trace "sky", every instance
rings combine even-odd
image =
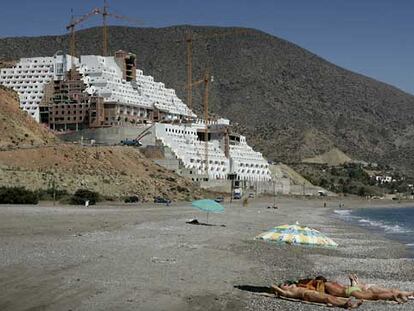
[[[237,26],[255,28],[292,42],[312,52],[337,65],[393,85],[414,95],[414,0],[153,0],[149,1],[135,0],[108,0],[110,10],[115,13],[133,18],[142,20],[145,27],[162,27],[182,24],[228,26]],[[66,33],[65,26],[69,21],[72,8],[76,16],[83,15],[95,7],[102,6],[104,0],[0,0],[0,38],[19,36],[34,36]],[[79,29],[100,25],[100,19],[95,15]],[[109,24],[133,26],[138,25],[122,20],[111,20]]]

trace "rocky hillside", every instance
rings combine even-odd
[[[201,194],[191,182],[157,165],[142,155],[138,150],[128,147],[85,147],[65,145],[59,145],[51,147],[42,147],[31,149],[20,149],[0,152],[0,186],[22,186],[33,190],[50,188],[54,181],[58,189],[65,190],[72,193],[81,188],[85,188],[96,191],[105,196],[112,197],[119,197],[131,195],[136,195],[143,199],[152,200],[154,196],[161,196],[177,200],[188,200]]]
[[[185,99],[186,59],[185,42],[176,42],[184,39],[186,31],[191,28],[195,38],[210,37],[194,41],[194,79],[199,79],[207,66],[214,75],[214,82],[211,87],[210,102],[211,111],[229,118],[238,124],[237,129],[246,134],[251,144],[271,159],[293,162],[323,153],[336,147],[355,159],[391,164],[406,170],[414,171],[414,97],[394,87],[340,68],[289,42],[256,30],[240,31],[234,28],[200,27],[179,26],[159,29],[116,27],[110,28],[110,46],[112,50],[123,49],[136,53],[139,67],[159,81],[165,82],[167,86],[175,88],[180,96]],[[57,50],[67,49],[67,36],[48,36],[33,38],[6,38],[0,40],[0,56],[7,59],[28,56],[53,55]],[[99,53],[101,33],[99,27],[78,32],[78,51],[83,54]],[[201,89],[196,89],[195,102],[199,111]]]
[[[200,196],[200,192],[190,181],[162,168],[141,154],[137,149],[129,147],[102,147],[70,145],[63,144],[51,133],[40,125],[18,108],[17,95],[12,91],[0,89],[0,186],[23,186],[32,190],[49,189],[54,181],[58,189],[72,193],[81,188],[85,188],[96,191],[105,196],[112,197],[119,197],[131,195],[138,195],[141,199],[152,200],[154,196],[161,196],[177,200],[185,200]]]
[[[320,155],[311,158],[303,159],[302,163],[321,164],[326,164],[329,166],[334,166],[343,165],[343,164],[352,162],[354,161],[350,158],[340,150],[336,148],[334,148]]]
[[[16,93],[0,86],[0,149],[18,147],[29,147],[49,144],[57,141],[56,138],[45,128],[44,128],[31,118],[28,118],[26,113],[19,109],[18,97]]]

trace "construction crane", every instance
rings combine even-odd
[[[206,40],[215,38],[224,37],[234,34],[244,34],[250,31],[247,29],[238,29],[240,30],[228,31],[222,33],[218,33],[210,35],[199,36],[193,37],[191,30],[186,32],[186,38],[183,40],[179,40],[175,42],[185,42],[187,47],[187,86],[187,105],[190,110],[194,109],[193,108],[192,101],[192,87],[193,83],[192,78],[192,73],[193,51],[193,42],[196,41]]]
[[[189,33],[188,31],[186,40],[187,46],[187,104],[189,109],[192,110],[192,35],[190,31]]]
[[[205,133],[204,137],[205,143],[205,171],[208,179],[209,164],[208,161],[208,125],[209,119],[208,106],[209,86],[209,82],[213,80],[213,76],[211,76],[208,69],[205,71],[203,79],[198,81],[193,82],[192,73],[193,51],[193,42],[199,40],[205,40],[215,38],[224,37],[233,34],[243,34],[248,32],[248,29],[241,29],[233,31],[229,31],[222,33],[215,34],[207,36],[198,36],[194,38],[190,29],[186,34],[185,43],[186,41],[187,51],[187,105],[190,110],[194,109],[193,108],[192,101],[192,95],[193,87],[199,84],[204,83],[203,107],[204,112],[205,128]],[[180,41],[175,42],[182,42],[182,40],[178,40]]]
[[[143,21],[142,21],[138,19],[128,17],[116,14],[108,11],[108,7],[107,0],[104,0],[104,4],[103,9],[99,12],[102,16],[103,35],[102,40],[103,38],[102,49],[102,56],[108,56],[108,40],[109,42],[108,29],[107,20],[108,16],[114,17],[114,18],[126,20],[133,23],[137,25],[143,25]]]
[[[208,147],[208,136],[209,114],[208,110],[209,92],[209,84],[214,81],[214,77],[210,74],[210,70],[206,69],[204,74],[203,79],[191,83],[191,86],[196,86],[204,83],[203,105],[204,115],[205,126],[204,133],[204,139],[205,147],[204,153],[205,160],[204,158],[205,164],[205,173],[208,179],[209,166]]]
[[[85,21],[89,18],[94,15],[100,14],[100,9],[98,8],[94,8],[93,10],[86,14],[76,19],[75,18],[73,14],[73,10],[71,10],[71,19],[70,24],[66,26],[66,31],[67,29],[70,33],[69,40],[70,38],[69,46],[71,58],[71,71],[73,71],[74,67],[74,58],[76,55],[76,45],[75,28],[76,26]]]

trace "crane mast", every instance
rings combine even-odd
[[[187,56],[187,87],[187,105],[190,110],[194,109],[193,108],[192,99],[192,85],[194,84],[192,80],[193,46],[193,42],[196,41],[206,40],[216,38],[224,37],[228,36],[232,34],[243,34],[248,33],[249,30],[245,29],[238,29],[240,30],[228,31],[223,33],[208,35],[193,37],[191,30],[187,30],[186,37],[184,40],[186,42],[187,50],[186,48]],[[178,40],[175,42],[183,42],[182,40]]]
[[[102,56],[108,56],[108,43],[109,39],[108,32],[108,24],[107,20],[109,16],[120,19],[128,20],[136,24],[144,24],[140,20],[118,15],[108,11],[108,7],[107,0],[104,0],[103,8],[94,8],[93,10],[77,19],[76,20],[73,14],[73,9],[72,11],[70,24],[65,27],[70,32],[69,41],[70,39],[69,46],[70,54],[75,57],[76,55],[76,42],[75,27],[86,20],[90,17],[94,15],[102,15]],[[74,61],[72,57],[72,69],[74,66]]]
[[[186,38],[187,46],[187,104],[189,109],[192,110],[192,35],[190,30],[187,35],[187,40]]]
[[[107,2],[108,1],[104,0],[104,4],[103,9],[101,13],[102,14],[103,30],[102,56],[107,56],[108,52],[108,37],[107,22],[108,10]]]
[[[204,110],[205,130],[204,140],[205,155],[204,153],[205,159],[205,172],[207,176],[208,179],[209,177],[209,167],[208,146],[208,128],[209,116],[208,109],[209,89],[209,82],[211,77],[210,76],[208,68],[205,72],[204,77],[204,91],[203,102]]]
[[[112,17],[118,19],[126,20],[136,25],[142,25],[144,21],[137,19],[132,18],[125,16],[120,15],[110,12],[108,9],[109,7],[107,3],[107,0],[104,0],[104,4],[102,9],[98,12],[102,15],[102,27],[103,31],[102,38],[102,56],[108,56],[109,54],[109,41],[108,24],[108,20],[107,22],[108,17]]]
[[[70,43],[70,47],[69,47],[71,58],[71,75],[74,68],[74,57],[76,53],[76,41],[74,28],[75,24],[74,25],[75,20],[74,16],[73,9],[71,11],[71,15],[70,34],[70,39],[69,37]]]
[[[202,79],[191,83],[191,86],[197,86],[203,84],[204,84],[204,91],[202,99],[203,111],[203,115],[205,123],[205,126],[203,131],[204,133],[204,160],[205,164],[204,166],[205,172],[208,178],[209,165],[208,152],[208,142],[209,114],[208,110],[209,92],[209,84],[213,81],[213,77],[210,73],[210,69],[206,69],[205,71]]]
[[[75,27],[85,21],[89,18],[94,15],[100,14],[100,12],[99,8],[94,8],[93,10],[77,19],[75,19],[73,12],[73,10],[71,10],[71,19],[70,24],[66,26],[66,28],[70,33],[69,38],[70,42],[69,43],[69,47],[71,58],[71,75],[73,74],[74,66],[74,57],[76,57],[76,40]]]

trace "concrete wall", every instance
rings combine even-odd
[[[317,186],[299,185],[291,185],[291,187],[290,194],[295,195],[299,195],[316,196],[320,196],[319,191],[323,191],[325,193],[329,196],[336,196],[336,194],[325,189]]]
[[[290,194],[291,190],[290,179],[286,178],[277,178],[273,177],[273,180],[270,182],[261,182],[250,185],[250,187],[253,187],[253,191],[257,194]]]
[[[92,128],[70,133],[59,134],[58,137],[65,141],[75,142],[79,142],[83,139],[83,143],[88,143],[92,140],[99,144],[115,145],[120,144],[121,140],[129,139],[130,140],[135,138],[144,130],[150,126],[148,125],[140,125],[142,126],[119,127],[97,128],[96,129]],[[153,140],[150,135],[143,138],[142,143],[146,142],[148,143]]]
[[[206,189],[213,191],[226,193],[230,193],[231,191],[231,181],[229,180],[211,180],[207,182],[203,181],[199,182],[201,188]]]
[[[153,161],[159,165],[169,170],[179,173],[179,161],[176,159],[154,159]]]
[[[243,195],[247,195],[249,193],[254,193],[255,195],[266,194],[290,194],[290,183],[289,179],[282,179],[275,182],[260,181],[254,182],[248,182],[246,181],[242,182],[240,186],[242,190]],[[199,183],[202,188],[220,192],[231,193],[231,180],[211,180],[207,182],[201,181]]]

